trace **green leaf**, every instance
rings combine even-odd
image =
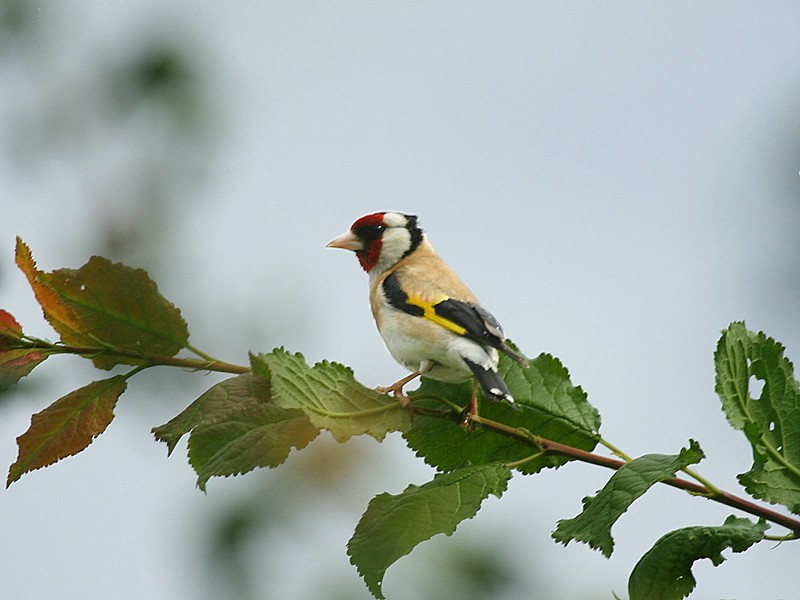
[[[10,466],[7,482],[7,486],[20,478],[23,474],[52,464],[63,458],[76,454],[84,449],[107,428],[114,416],[114,408],[119,397],[125,390],[127,385],[125,376],[118,375],[107,379],[93,382],[64,396],[42,411],[32,416],[30,428],[17,439],[19,450],[16,462]]]
[[[728,548],[735,552],[742,552],[763,538],[768,526],[763,520],[754,523],[746,519],[729,516],[721,527],[694,526],[672,531],[659,539],[655,544],[639,561],[633,570],[629,579],[628,588],[630,600],[679,600],[689,595],[695,587],[696,583],[691,571],[693,563],[698,559],[709,558],[716,567],[724,561],[721,552]]]
[[[504,355],[500,369],[508,386],[515,398],[523,407],[540,413],[546,420],[536,433],[549,439],[555,439],[555,434],[561,435],[566,428],[574,437],[575,444],[568,434],[558,441],[565,444],[575,446],[589,437],[594,439],[599,431],[601,421],[599,411],[588,402],[586,393],[578,386],[573,386],[570,380],[568,371],[558,359],[548,354],[544,353],[531,361],[529,368],[524,368]],[[548,435],[551,427],[554,435]]]
[[[198,475],[198,486],[205,491],[207,481],[213,476],[226,476],[242,474],[259,467],[277,467],[285,461],[292,447],[302,449],[318,435],[319,430],[312,425],[304,412],[298,409],[286,409],[267,403],[252,403],[247,407],[229,415],[222,421],[207,425],[200,425],[193,430],[189,440],[189,460]]]
[[[739,480],[750,495],[773,503],[781,503],[795,514],[800,514],[800,385],[794,376],[793,365],[784,355],[784,347],[762,332],[756,333],[747,330],[744,323],[733,323],[723,333],[715,352],[716,388],[729,423],[735,428],[743,431],[751,445],[753,454],[753,465],[749,471],[739,475]],[[754,380],[759,380],[763,385],[760,395],[753,390]]]
[[[583,512],[571,519],[560,520],[552,536],[556,540],[566,545],[573,540],[584,542],[594,549],[599,549],[607,558],[612,554],[614,542],[611,533],[612,526],[634,501],[640,497],[654,484],[674,477],[678,470],[699,462],[704,456],[697,442],[691,439],[689,447],[681,450],[678,455],[649,454],[635,459],[627,463],[614,473],[604,487],[593,497],[583,498]]]
[[[130,352],[153,355],[173,356],[188,343],[188,328],[178,309],[160,294],[155,283],[143,269],[134,269],[95,255],[79,269],[61,269],[48,273],[38,270],[27,246],[18,238],[17,262],[28,278],[47,319],[60,335],[62,342],[68,345],[92,347],[106,346]],[[141,364],[142,360],[98,355],[92,359],[98,368],[109,369],[118,363]]]
[[[210,477],[242,474],[258,467],[276,467],[285,461],[292,447],[302,449],[319,434],[319,430],[313,426],[304,412],[297,409],[285,409],[272,403],[271,384],[269,378],[248,373],[227,379],[210,388],[181,413],[167,423],[152,430],[156,438],[167,443],[169,454],[173,451],[180,438],[187,433],[191,433],[189,441],[189,459],[198,474],[198,486],[204,490]]]
[[[292,354],[282,349],[277,349],[268,354],[250,355],[253,373],[271,378],[273,402],[284,408],[297,408],[305,412],[315,427],[329,430],[337,441],[343,442],[355,435],[368,434],[380,441],[391,431],[405,431],[410,425],[409,412],[395,399],[365,387],[355,380],[351,369],[341,364],[324,361],[309,367],[300,353]]]
[[[542,353],[525,368],[504,356],[500,358],[499,370],[521,410],[516,410],[504,403],[480,402],[480,415],[513,427],[523,428],[541,437],[588,451],[596,446],[600,420],[599,414],[588,402],[584,391],[571,383],[568,372],[558,359]],[[417,414],[414,419],[411,429],[404,434],[409,446],[429,464],[443,471],[448,471],[466,464],[481,464],[518,461],[537,452],[530,445],[490,431],[478,428],[470,433],[453,421]],[[423,378],[419,390],[411,393],[415,406],[441,409],[444,405],[436,398],[445,398],[461,406],[465,406],[471,395],[472,383],[448,384]],[[545,455],[516,467],[523,473],[535,473],[545,467],[557,467],[568,461],[564,457]]]
[[[181,437],[198,427],[219,423],[245,408],[250,409],[256,405],[268,402],[271,398],[271,386],[268,378],[246,373],[225,380],[211,387],[183,411],[167,423],[152,429],[152,433],[158,440],[166,443],[170,455]]]
[[[461,521],[474,517],[484,499],[493,494],[499,498],[506,488],[512,473],[501,464],[466,467],[449,473],[436,475],[433,480],[421,486],[410,485],[400,495],[380,494],[371,500],[348,545],[348,554],[371,592],[376,598],[383,599],[381,587],[386,570],[401,557],[409,553],[416,545],[440,533],[451,535]]]

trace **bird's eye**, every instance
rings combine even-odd
[[[370,241],[379,238],[383,233],[386,228],[383,224],[373,224],[360,227],[354,231],[361,238],[365,240]]]

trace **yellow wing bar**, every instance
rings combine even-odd
[[[428,302],[418,297],[408,296],[405,302],[416,307],[423,309],[423,317],[459,335],[465,335],[467,330],[463,327],[455,322],[440,315],[436,311],[436,305],[447,300],[449,296],[443,295],[435,302]]]

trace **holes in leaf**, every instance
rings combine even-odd
[[[748,388],[749,394],[752,399],[757,401],[761,399],[765,384],[764,380],[760,379],[755,376],[751,376],[748,383]]]
[[[772,434],[771,439],[777,442],[776,449],[777,452],[783,454],[783,445],[780,440],[781,439],[778,433],[778,428],[776,422],[771,420],[767,425],[767,429],[770,434]]]

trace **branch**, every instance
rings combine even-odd
[[[238,374],[251,373],[251,368],[210,358],[197,359],[152,355],[145,356],[132,351],[113,347],[81,347],[64,345],[34,338],[16,340],[15,347],[46,349],[56,353],[73,354],[89,358],[100,355],[120,357],[144,361],[148,367],[159,365],[198,370]],[[610,469],[617,470],[625,465],[625,461],[585,451],[537,436],[524,429],[516,428],[486,418],[476,414],[471,420],[487,429],[522,442],[544,452],[561,455],[576,460]],[[695,494],[782,526],[793,532],[795,536],[800,537],[800,521],[727,492],[677,478],[671,478],[661,483]],[[461,416],[459,411],[432,410],[416,407],[412,410],[431,416],[460,421]],[[452,408],[458,408],[447,401]]]
[[[615,470],[625,465],[625,461],[588,452],[534,435],[524,430],[516,428],[476,415],[472,420],[487,429],[523,442],[543,451],[564,456],[584,462]],[[796,536],[800,536],[800,521],[749,501],[745,499],[721,490],[716,493],[701,485],[678,478],[673,478],[661,482],[667,485],[690,492],[739,510],[782,526],[792,531]],[[460,414],[452,414],[447,417],[453,420],[460,420]]]

